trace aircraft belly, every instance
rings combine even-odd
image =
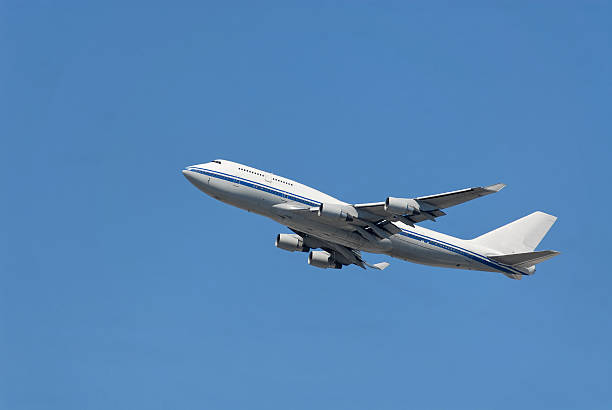
[[[390,255],[402,259],[412,262],[426,265],[448,267],[468,269],[473,269],[472,262],[467,258],[454,252],[425,242],[399,235],[394,235],[393,248]]]

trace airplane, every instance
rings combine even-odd
[[[308,264],[315,267],[338,269],[350,265],[381,270],[390,265],[386,262],[370,264],[364,260],[361,252],[381,254],[424,265],[501,273],[511,279],[520,279],[535,272],[535,265],[560,254],[552,250],[535,250],[556,220],[555,216],[538,211],[473,239],[461,239],[421,227],[418,223],[447,215],[443,210],[470,200],[501,191],[506,186],[500,183],[487,186],[470,188],[433,195],[410,198],[387,197],[385,201],[359,204],[349,204],[296,181],[245,165],[222,159],[186,167],[181,172],[193,185],[206,194],[220,201],[269,218],[289,228],[293,233],[278,233],[275,243],[276,247],[291,252],[308,252]]]

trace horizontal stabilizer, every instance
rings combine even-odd
[[[494,256],[490,256],[489,258],[503,264],[519,268],[526,268],[547,260],[559,254],[559,252],[551,250],[543,250],[545,251],[540,251]]]

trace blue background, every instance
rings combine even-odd
[[[0,111],[2,186],[0,245],[0,407],[7,409],[367,409],[514,408],[597,409],[612,408],[612,339],[609,256],[611,43],[610,2],[472,2],[460,6],[454,2],[171,2],[4,2],[0,7]],[[305,255],[275,249],[275,234],[289,230],[261,217],[224,205],[200,193],[180,174],[183,167],[217,158],[230,159],[293,178],[349,202],[381,201],[387,196],[416,196],[499,182],[509,184],[501,193],[450,209],[447,216],[423,226],[464,238],[473,237],[539,209],[560,217],[539,248],[561,250],[562,255],[540,265],[534,276],[516,282],[497,274],[425,267],[370,254],[369,262],[392,261],[384,272],[349,267],[336,272],[308,267]]]

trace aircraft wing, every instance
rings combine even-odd
[[[457,205],[468,201],[474,199],[497,192],[504,188],[506,184],[499,183],[493,185],[482,187],[476,187],[444,193],[435,195],[425,196],[417,198],[417,201],[423,201],[436,207],[442,209]]]
[[[418,211],[408,214],[390,216],[385,210],[385,202],[358,204],[354,205],[360,214],[364,211],[372,216],[393,221],[400,221],[410,225],[427,220],[435,220],[436,217],[446,215],[442,210],[471,200],[476,198],[498,192],[506,185],[499,183],[497,184],[481,187],[475,187],[454,191],[433,195],[418,197],[413,199],[418,205]],[[374,218],[366,218],[371,220]]]
[[[354,264],[364,269],[368,267],[379,270],[383,270],[390,265],[386,262],[370,264],[363,259],[360,251],[355,249],[350,248],[337,243],[321,239],[297,230],[289,228],[304,239],[304,244],[310,248],[320,248],[334,255],[335,260],[344,265],[349,265]]]

